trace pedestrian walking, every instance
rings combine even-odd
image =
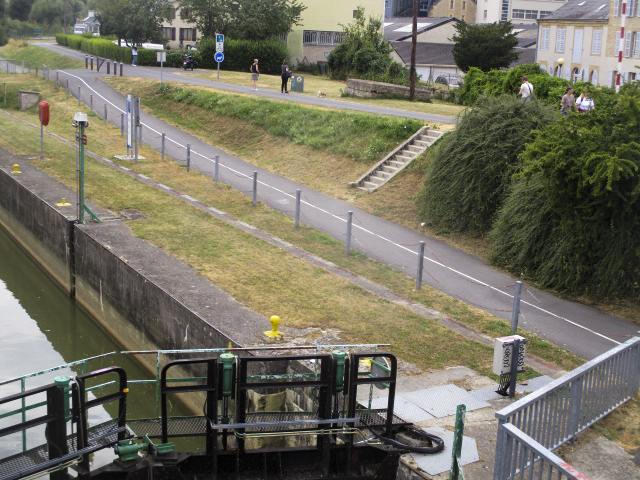
[[[252,84],[252,90],[257,91],[257,82],[259,78],[259,73],[260,75],[258,64],[258,59],[254,59],[254,61],[250,68]]]
[[[590,98],[590,94],[587,90],[580,95],[576,101],[576,104],[580,113],[584,113],[589,112],[595,109],[595,105],[594,100]]]
[[[132,66],[137,66],[138,48],[134,45],[131,52],[132,54]]]
[[[567,87],[563,96],[561,100],[561,113],[564,115],[569,115],[570,110],[576,110],[576,103],[575,98],[573,94],[573,89],[570,85],[569,87]]]
[[[289,93],[287,88],[289,79],[291,77],[291,73],[288,64],[288,60],[286,59],[285,58],[281,67],[281,77],[282,81],[281,86],[281,93]]]
[[[521,95],[521,99],[524,103],[525,102],[531,99],[533,94],[534,89],[533,85],[529,82],[527,77],[523,77],[522,82],[523,80],[519,93]]]

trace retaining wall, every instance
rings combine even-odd
[[[241,304],[183,263],[147,242],[134,236],[128,227],[117,215],[90,204],[90,208],[104,223],[74,224],[75,207],[55,207],[61,197],[73,198],[73,193],[64,185],[21,160],[20,167],[22,174],[12,176],[10,166],[17,161],[0,150],[0,224],[33,258],[59,284],[85,309],[125,348],[130,350],[153,349],[215,348],[227,346],[230,342],[237,346],[261,342],[261,330],[268,330],[268,321]]]
[[[409,97],[409,86],[397,85],[367,80],[355,79],[348,79],[345,93],[360,97],[373,98],[387,95]],[[436,89],[429,87],[417,86],[415,89],[415,97],[419,99],[427,100],[431,98]]]

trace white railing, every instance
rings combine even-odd
[[[637,396],[640,383],[640,337],[635,337],[631,339],[496,413],[499,423],[494,474],[494,480],[503,480],[521,478],[522,472],[532,466],[539,460],[550,458],[551,451],[568,441],[622,404]],[[541,478],[581,478],[570,473],[559,474]],[[560,464],[553,467],[560,472]],[[537,464],[534,469],[538,473]]]

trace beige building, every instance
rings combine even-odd
[[[572,81],[579,80],[589,81],[595,85],[614,86],[618,70],[618,55],[621,25],[621,2],[617,0],[570,0],[568,3],[543,19],[539,20],[538,34],[537,63],[552,75],[565,78]],[[640,0],[629,0],[622,51],[621,73],[621,83],[639,80],[637,65],[640,65]]]
[[[564,4],[566,0],[477,0],[477,5],[475,23],[491,23],[503,21],[509,21],[520,24],[535,24],[537,20],[543,18],[559,8]]]
[[[162,25],[162,35],[164,43],[169,49],[182,49],[195,48],[200,38],[200,34],[195,27],[195,25],[187,20],[184,15],[179,1],[173,2],[173,14],[171,22],[164,22]]]

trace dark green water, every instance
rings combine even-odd
[[[4,231],[0,228],[0,383],[20,376],[94,356],[121,350],[119,346],[48,277],[17,245]],[[155,390],[153,386],[131,385],[128,403],[128,418],[156,417]],[[150,377],[131,357],[118,354],[88,363],[87,372],[108,366],[117,365],[126,368],[129,380]],[[26,390],[50,383],[55,376],[63,375],[75,376],[82,372],[80,367],[60,370],[26,380]],[[22,437],[17,434],[0,439],[0,458],[22,448]],[[116,414],[115,406],[90,410],[90,424],[103,422]],[[20,382],[0,385],[0,398],[20,392]],[[31,447],[42,444],[42,432],[37,429],[27,435],[27,445]],[[7,426],[10,419],[0,419],[0,428]],[[15,403],[12,407],[0,407],[0,414],[16,407]]]

